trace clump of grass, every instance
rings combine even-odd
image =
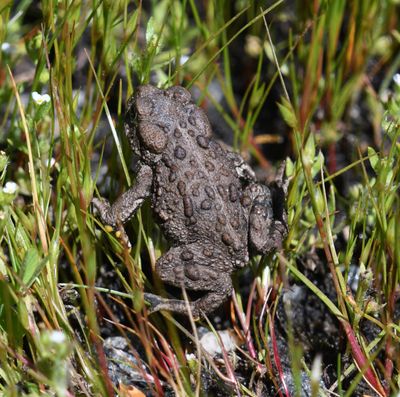
[[[302,11],[294,15],[281,0],[262,10],[257,2],[205,2],[204,10],[196,1],[158,1],[142,7],[142,2],[56,2],[42,0],[0,5],[0,249],[0,393],[6,396],[27,395],[123,395],[127,389],[111,384],[101,333],[105,328],[125,337],[132,355],[142,364],[132,364],[153,395],[202,395],[202,372],[207,369],[238,395],[254,395],[268,384],[278,395],[290,396],[276,322],[280,294],[292,281],[306,285],[340,322],[348,347],[338,354],[336,382],[327,386],[340,395],[351,395],[363,378],[381,397],[399,393],[399,365],[396,353],[399,349],[397,303],[400,264],[399,139],[400,81],[392,78],[400,63],[397,53],[399,33],[395,2],[331,2],[294,3]],[[240,356],[249,366],[244,379],[231,356],[223,349],[223,368],[201,348],[194,319],[183,325],[169,314],[148,316],[142,290],[157,287],[157,280],[148,280],[141,268],[145,264],[154,271],[156,260],[167,247],[146,205],[128,226],[133,244],[132,252],[94,218],[89,204],[98,191],[112,200],[133,183],[129,168],[131,154],[121,130],[124,103],[138,84],[151,82],[164,86],[182,84],[199,90],[198,104],[215,107],[233,132],[232,144],[264,168],[271,167],[261,144],[283,140],[271,129],[262,125],[262,134],[255,135],[276,89],[271,108],[284,120],[287,143],[281,144],[282,155],[291,153],[286,165],[291,188],[287,197],[289,232],[284,250],[271,258],[252,258],[251,268],[255,277],[246,299],[237,291],[226,319],[243,343]],[[287,326],[295,394],[299,395],[304,372],[311,375],[311,395],[328,395],[320,386],[319,368],[325,362],[316,360],[313,371],[297,345],[290,321]],[[334,285],[335,300],[322,291],[299,268],[300,259],[310,252],[320,252]],[[378,331],[373,341],[364,338],[362,322],[372,323]],[[113,287],[97,285],[106,268],[113,270]],[[354,291],[348,288],[352,266],[358,267],[359,281]],[[352,142],[359,140],[346,154],[344,164],[338,160],[342,143]],[[235,54],[240,40],[247,45],[247,64]],[[236,62],[247,66],[243,81],[235,75]],[[186,358],[190,343],[199,358],[197,365]],[[72,309],[65,294],[78,291],[78,301]],[[210,94],[216,85],[225,99],[224,106]],[[352,109],[368,108],[360,118],[354,123]],[[348,178],[348,190],[340,190],[336,179]],[[352,358],[353,364],[342,367],[342,353]],[[343,388],[350,375],[356,380],[351,387]],[[212,321],[202,324],[215,331]]]

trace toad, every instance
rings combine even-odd
[[[152,209],[160,227],[170,244],[169,250],[157,260],[156,271],[164,283],[191,291],[203,291],[203,296],[189,303],[189,308],[195,317],[212,312],[228,298],[232,291],[231,273],[249,264],[249,254],[267,254],[281,247],[287,232],[285,201],[287,186],[282,166],[275,183],[269,186],[257,181],[254,172],[239,154],[235,153],[214,139],[209,121],[203,110],[192,102],[190,93],[184,87],[176,86],[163,90],[150,85],[138,86],[135,95],[128,100],[124,127],[131,149],[141,158],[135,184],[111,205],[105,199],[94,199],[93,203],[103,222],[115,228],[120,227],[130,219],[148,197],[151,201]],[[188,305],[184,300],[170,299],[147,293],[144,298],[150,303],[152,311],[165,310],[187,314]]]

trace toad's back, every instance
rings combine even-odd
[[[133,148],[139,155],[142,161],[153,169],[152,204],[160,225],[169,240],[176,246],[198,242],[212,246],[240,261],[244,261],[247,256],[247,216],[241,202],[242,188],[231,153],[222,148],[212,137],[211,129],[205,113],[191,101],[190,93],[181,87],[173,87],[164,91],[151,86],[140,86],[129,108],[127,122],[127,134]]]
[[[247,250],[247,223],[245,214],[240,202],[242,191],[240,181],[235,170],[234,164],[229,155],[217,142],[202,135],[196,134],[195,129],[189,130],[182,128],[173,132],[176,139],[171,139],[160,161],[155,167],[155,175],[153,197],[153,207],[160,220],[160,224],[168,238],[178,245],[199,241],[209,241],[213,246],[220,245],[221,249],[235,256],[246,256]]]

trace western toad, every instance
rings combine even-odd
[[[214,311],[232,292],[231,273],[236,269],[246,266],[249,260],[249,252],[265,254],[280,247],[287,232],[286,212],[284,207],[287,184],[283,176],[283,166],[274,185],[269,187],[256,181],[254,173],[241,157],[213,139],[211,128],[205,113],[191,101],[191,94],[182,87],[177,86],[162,90],[149,85],[137,87],[135,95],[128,101],[125,122],[125,131],[133,151],[140,156],[140,165],[134,186],[118,198],[113,205],[102,199],[93,200],[103,222],[114,227],[120,226],[130,219],[146,198],[150,197],[155,216],[166,238],[171,244],[170,250],[158,259],[156,269],[161,279],[168,284],[194,291],[203,291],[205,295],[189,304],[194,316]],[[152,311],[165,310],[187,313],[187,304],[184,300],[162,298],[152,294],[145,294],[145,298],[150,302]]]

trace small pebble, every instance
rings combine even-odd
[[[206,332],[200,339],[200,343],[204,350],[213,357],[217,355],[221,355],[222,353],[221,343],[218,337],[212,332]],[[222,344],[226,352],[231,352],[235,351],[237,343],[234,333],[230,330],[225,330],[221,331],[217,331],[222,342]]]

